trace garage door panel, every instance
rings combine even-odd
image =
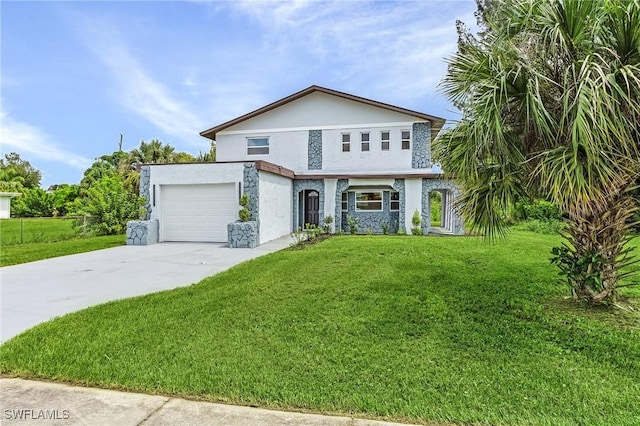
[[[164,241],[227,242],[227,224],[237,219],[237,213],[239,209],[235,183],[225,183],[223,184],[189,185],[165,185],[161,186],[162,202],[162,237]]]

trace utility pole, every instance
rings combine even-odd
[[[123,135],[124,134],[120,133],[119,150],[117,151],[122,152]]]

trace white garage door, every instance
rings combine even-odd
[[[237,219],[239,209],[235,183],[224,183],[222,184],[184,185],[161,185],[162,214],[161,223],[163,241],[218,242],[227,242],[227,224]]]

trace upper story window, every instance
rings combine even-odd
[[[350,152],[350,133],[343,133],[342,136],[342,152]]]
[[[399,211],[400,203],[399,193],[394,191],[390,193],[390,210],[393,211]]]
[[[381,150],[384,151],[388,151],[390,147],[390,132],[388,131],[382,131],[381,134]]]
[[[342,192],[341,197],[342,195],[341,202],[341,210],[344,211],[348,211],[348,192],[344,191],[346,192]]]
[[[370,134],[368,133],[361,133],[361,149],[363,152],[371,150],[370,149]]]
[[[401,149],[406,150],[410,149],[410,145],[411,133],[409,130],[403,130],[401,133]]]
[[[258,138],[247,138],[247,155],[264,155],[269,154],[269,137],[260,137]]]
[[[377,191],[373,192],[356,192],[356,211],[383,211],[382,205],[383,201],[382,191]]]

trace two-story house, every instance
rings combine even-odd
[[[238,220],[240,194],[248,193],[252,218],[258,225],[257,244],[269,241],[311,224],[322,226],[326,217],[333,217],[332,229],[349,230],[348,218],[362,232],[411,232],[413,212],[419,212],[423,234],[431,231],[430,193],[437,190],[442,196],[441,233],[463,234],[462,220],[456,213],[453,202],[460,190],[454,182],[445,179],[441,169],[431,160],[431,142],[441,129],[445,119],[318,86],[313,86],[244,115],[201,132],[203,136],[216,142],[217,163],[199,164],[146,165],[141,168],[141,193],[148,201],[148,218],[156,227],[148,241],[197,241],[228,242],[228,223]]]

